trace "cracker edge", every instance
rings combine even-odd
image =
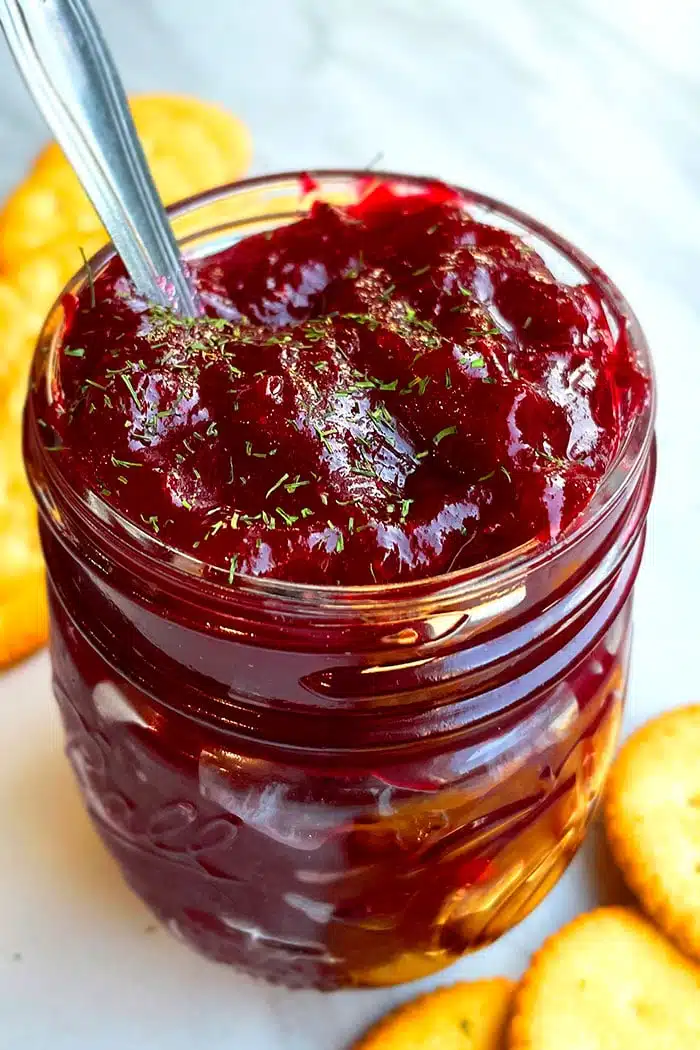
[[[632,733],[624,743],[611,768],[603,799],[603,819],[607,840],[614,860],[630,889],[637,898],[644,911],[678,947],[694,961],[700,961],[700,916],[671,901],[658,873],[649,870],[637,853],[628,822],[620,819],[622,808],[620,803],[621,787],[628,780],[628,771],[637,747],[653,738],[665,724],[680,722],[689,714],[696,715],[700,721],[700,704],[693,704],[667,711],[644,724]]]
[[[541,985],[540,971],[544,963],[559,953],[559,944],[582,926],[587,925],[593,918],[604,914],[609,917],[615,916],[627,926],[634,925],[645,938],[649,939],[650,932],[654,941],[659,940],[670,952],[677,953],[677,947],[664,939],[663,934],[636,909],[619,905],[599,907],[582,913],[550,935],[533,955],[514,997],[504,1050],[542,1050],[532,1042],[529,1031],[529,1019],[535,999],[539,996]],[[684,959],[690,972],[695,972],[700,984],[700,970],[692,960]]]
[[[517,982],[505,977],[495,977],[468,981],[461,981],[451,985],[441,986],[407,1001],[395,1007],[377,1021],[352,1045],[351,1050],[375,1050],[385,1035],[387,1044],[391,1046],[391,1031],[398,1017],[413,1013],[420,1013],[426,1001],[435,999],[448,992],[452,992],[458,989],[481,986],[498,987],[510,995],[512,1008],[512,997],[517,987]],[[505,1020],[504,1036],[507,1031],[511,1012],[510,1008]]]
[[[0,672],[8,669],[21,661],[46,644],[49,630],[45,575],[43,565],[41,571],[31,573],[22,581],[17,593],[10,602],[5,603],[2,608],[5,616],[9,610],[13,625],[12,630],[0,639]]]

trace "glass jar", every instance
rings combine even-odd
[[[132,887],[172,931],[206,955],[292,987],[394,984],[430,973],[498,937],[531,910],[560,876],[583,838],[615,747],[628,670],[631,601],[654,476],[653,400],[636,419],[614,464],[581,519],[549,548],[533,542],[483,565],[415,583],[343,588],[299,585],[237,576],[234,588],[218,583],[196,559],[179,554],[125,520],[94,494],[71,490],[57,457],[43,447],[37,424],[37,394],[50,390],[64,315],[58,304],[48,319],[37,350],[25,424],[25,457],[38,504],[48,578],[54,687],[66,730],[67,750],[95,826]],[[346,171],[255,179],[202,196],[175,208],[174,222],[187,252],[203,255],[304,214],[317,196],[337,203],[358,200],[377,176]],[[651,369],[645,340],[628,305],[610,281],[581,253],[533,220],[488,198],[465,192],[464,202],[477,217],[517,232],[539,252],[560,279],[596,285],[617,337],[628,339],[643,368]],[[391,176],[408,194],[422,180]],[[111,255],[107,248],[91,264],[97,272]]]

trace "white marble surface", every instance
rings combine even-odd
[[[627,728],[664,707],[697,698],[693,654],[697,646],[696,586],[700,583],[700,490],[697,457],[700,237],[700,6],[685,0],[643,5],[634,0],[491,0],[487,5],[468,0],[239,0],[94,0],[132,90],[186,90],[219,99],[238,110],[255,130],[257,171],[316,165],[364,165],[380,149],[387,167],[434,174],[499,195],[535,213],[579,243],[613,275],[635,305],[655,351],[660,389],[660,468],[647,552],[637,591],[635,652]],[[130,1050],[342,1050],[367,1022],[417,989],[320,995],[273,989],[205,963],[161,931],[151,933],[149,915],[128,892],[87,824],[61,752],[58,722],[49,694],[47,658],[43,653],[0,679],[0,1049]],[[502,942],[441,975],[440,980],[501,972],[517,975],[543,936],[593,901],[618,897],[620,888],[600,875],[608,863],[595,835],[545,903]],[[4,53],[0,53],[0,191],[22,172],[45,133]]]

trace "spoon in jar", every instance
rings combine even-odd
[[[170,307],[182,316],[198,316],[201,311],[135,128],[123,85],[88,0],[0,0],[0,24],[18,67],[36,103],[90,198],[139,294],[158,305]]]

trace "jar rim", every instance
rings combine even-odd
[[[351,182],[368,190],[383,182],[400,185],[415,193],[436,185],[449,185],[466,207],[479,208],[490,216],[516,225],[520,231],[539,238],[597,288],[604,306],[629,341],[630,348],[649,381],[649,394],[642,409],[633,419],[615,457],[601,479],[592,498],[575,522],[549,545],[535,538],[498,556],[461,569],[416,580],[346,586],[302,583],[236,573],[235,591],[321,608],[327,606],[366,601],[370,606],[411,601],[424,594],[452,598],[497,590],[506,592],[527,573],[572,552],[608,514],[625,492],[633,492],[646,464],[653,441],[656,400],[656,385],[649,347],[635,313],[618,287],[584,252],[532,216],[491,196],[445,183],[435,177],[352,169],[319,169],[300,172],[292,171],[252,177],[208,190],[171,205],[167,210],[173,221],[251,190],[295,189],[300,201],[314,199],[307,186],[316,184],[322,189]],[[202,559],[180,552],[154,537],[110,506],[109,521],[121,527],[129,556],[166,568],[168,572],[210,590],[214,598],[232,594],[232,587],[205,573],[215,568]],[[102,270],[117,252],[109,241],[68,282],[48,314],[37,343],[33,367],[45,360],[62,335],[62,300],[67,291],[79,293],[88,282],[88,275]],[[102,503],[97,493],[73,491],[54,457],[45,457],[45,472],[69,488],[69,503],[98,520],[87,498]],[[182,238],[181,244],[224,228],[214,225]],[[245,219],[224,224],[227,229],[256,221],[254,214]],[[178,555],[178,564],[164,563],[163,552]],[[291,218],[289,214],[264,213],[265,219]],[[27,409],[27,423],[32,421],[31,406]]]

